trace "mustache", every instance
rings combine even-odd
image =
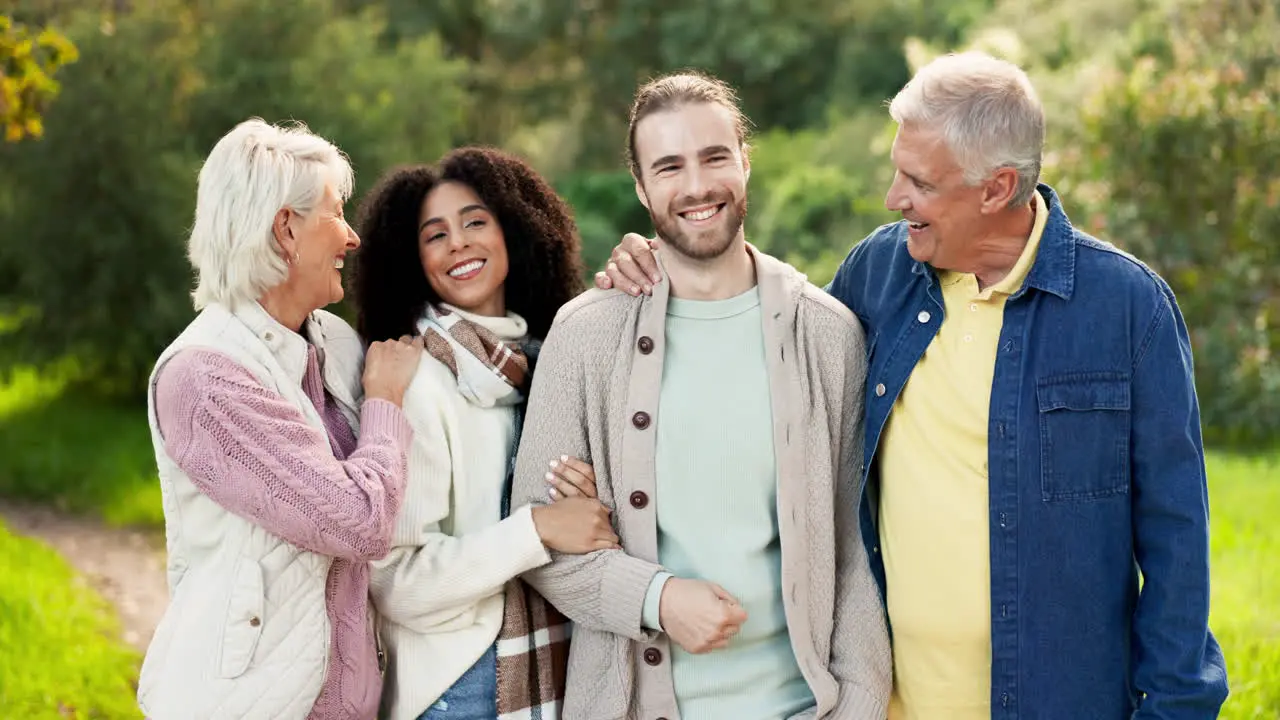
[[[728,204],[732,199],[731,195],[726,191],[712,191],[699,198],[687,197],[678,198],[671,206],[673,213],[681,213],[693,208],[709,205],[718,204]]]

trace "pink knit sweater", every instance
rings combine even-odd
[[[249,371],[221,352],[190,349],[175,354],[159,373],[156,390],[157,419],[167,453],[202,492],[224,508],[309,551],[334,557],[326,587],[327,610],[332,630],[330,669],[309,718],[316,720],[375,718],[382,684],[368,618],[369,561],[386,555],[403,496],[407,450],[413,432],[399,407],[385,400],[365,400],[361,414],[361,435],[358,443],[342,414],[324,389],[316,350],[308,344],[308,361],[302,387],[324,419],[328,437],[307,422],[300,410],[278,394],[263,387]]]

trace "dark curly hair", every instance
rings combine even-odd
[[[423,200],[438,184],[452,180],[469,186],[493,213],[502,229],[510,267],[504,285],[506,307],[526,319],[531,337],[544,339],[559,308],[584,290],[579,234],[569,207],[531,166],[520,158],[492,147],[460,147],[444,156],[434,168],[421,165],[398,167],[382,177],[363,199],[357,213],[357,231],[363,243],[355,258],[353,294],[357,312],[357,330],[367,343],[416,333],[416,324],[427,304],[441,301],[423,273],[418,246],[418,221]]]

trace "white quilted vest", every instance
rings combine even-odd
[[[281,720],[306,718],[317,698],[327,673],[331,640],[324,592],[331,559],[302,549],[229,512],[198,491],[183,471],[167,456],[155,416],[155,382],[159,369],[180,349],[199,347],[227,354],[252,372],[262,384],[295,404],[313,425],[323,430],[322,419],[300,386],[306,365],[306,341],[271,318],[257,302],[233,311],[218,305],[207,307],[159,357],[148,388],[148,415],[161,484],[166,531],[170,603],[147,650],[138,687],[138,705],[150,720],[245,719]],[[364,352],[358,336],[343,320],[323,310],[310,315],[302,331],[323,354],[324,384],[356,432]]]

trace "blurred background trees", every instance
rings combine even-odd
[[[622,232],[651,230],[623,162],[627,105],[637,84],[659,72],[695,65],[735,84],[755,125],[748,238],[825,283],[851,245],[892,216],[882,208],[892,127],[883,106],[919,64],[942,51],[976,46],[1018,62],[1029,70],[1050,111],[1051,138],[1044,179],[1059,189],[1074,222],[1141,257],[1171,281],[1193,334],[1206,430],[1217,443],[1253,444],[1280,437],[1280,276],[1271,240],[1280,232],[1280,29],[1275,0],[1083,0],[1075,5],[1038,0],[865,0],[814,0],[801,7],[781,0],[468,0],[128,1],[15,0],[0,24],[4,127],[21,127],[22,141],[0,144],[0,315],[9,318],[1,360],[28,363],[73,358],[99,389],[135,399],[156,353],[191,316],[185,246],[199,164],[217,138],[245,117],[302,121],[349,152],[357,171],[357,196],[396,163],[432,161],[451,146],[476,142],[500,145],[528,157],[572,203],[583,234],[587,268],[598,269]]]

